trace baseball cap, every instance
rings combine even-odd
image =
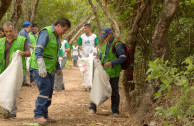
[[[30,25],[31,27],[32,24],[30,22],[26,21],[23,23],[23,27],[26,27]]]
[[[107,27],[106,27],[101,30],[101,34],[100,34],[99,38],[104,38],[107,34],[112,33],[112,29]]]

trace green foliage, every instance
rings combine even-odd
[[[194,56],[192,56],[185,58],[187,59],[183,62],[184,68],[183,70],[182,70],[178,68],[171,66],[169,62],[162,59],[157,58],[154,62],[150,61],[149,63],[149,67],[150,67],[147,71],[148,76],[147,79],[149,81],[153,80],[155,81],[159,81],[161,82],[160,87],[158,91],[155,95],[155,99],[159,98],[163,96],[167,102],[168,101],[169,101],[168,106],[161,106],[156,108],[156,116],[158,115],[162,117],[167,121],[163,123],[165,124],[163,125],[171,125],[167,123],[169,123],[174,124],[179,121],[186,125],[190,125],[194,123],[192,119],[194,115],[194,94],[193,96],[194,90],[194,85],[193,87],[194,79]]]

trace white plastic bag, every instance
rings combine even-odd
[[[86,88],[92,86],[93,72],[93,60],[94,58],[92,53],[88,55],[90,56],[86,58],[81,58],[77,59],[79,60],[79,66],[82,76],[82,85]]]
[[[112,93],[112,89],[109,81],[110,79],[108,75],[101,64],[101,61],[97,59],[94,59],[95,69],[94,75],[94,79],[89,99],[91,100],[89,101],[93,103],[97,106],[98,106],[103,103],[110,97],[111,97]]]
[[[17,97],[19,91],[22,85],[23,79],[23,74],[22,57],[17,53],[20,51],[16,51],[13,55],[12,57],[12,61],[10,65],[8,66],[4,72],[0,74],[0,106],[10,111],[12,110],[13,104]]]

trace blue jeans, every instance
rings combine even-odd
[[[34,82],[35,80],[35,76],[33,72],[34,69],[30,67],[30,82]]]
[[[64,57],[61,64],[61,69],[63,69],[65,67],[66,63],[67,57]]]
[[[34,117],[36,118],[45,117],[43,118],[48,118],[48,108],[51,104],[52,95],[53,93],[54,79],[54,75],[52,74],[47,73],[47,76],[44,78],[43,79],[40,75],[39,77],[38,70],[36,69],[34,69],[35,78],[36,80],[37,86],[39,90],[39,96],[38,96],[35,104]]]
[[[73,58],[73,62],[74,66],[77,66],[78,55],[74,55]]]
[[[111,103],[111,107],[112,113],[118,113],[119,115],[119,105],[120,101],[119,88],[118,84],[119,82],[119,77],[115,77],[117,78],[110,78],[110,82],[112,89]],[[89,109],[94,109],[92,110],[96,111],[96,105],[92,103],[91,102]]]

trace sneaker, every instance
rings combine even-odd
[[[38,118],[34,118],[34,121],[39,124],[41,125],[45,125],[47,123],[47,119],[43,118],[45,117],[42,117]]]
[[[118,117],[120,115],[117,113],[113,113],[114,118],[115,117]]]
[[[97,112],[95,110],[91,109],[89,109],[89,114],[95,114]]]
[[[5,112],[3,115],[5,120],[6,119],[15,118],[16,116],[16,114],[10,114],[10,112]]]

